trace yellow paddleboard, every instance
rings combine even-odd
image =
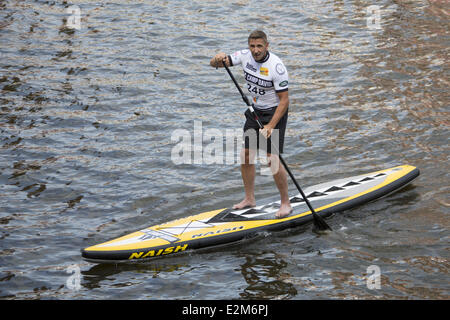
[[[238,241],[262,231],[272,231],[295,227],[313,221],[313,216],[299,193],[291,198],[292,214],[282,219],[275,218],[275,214],[279,207],[280,201],[272,202],[241,210],[222,209],[206,212],[158,225],[152,226],[119,238],[85,248],[81,250],[82,256],[85,260],[97,263],[142,260],[171,255],[197,249]],[[405,165],[333,181],[306,188],[304,192],[318,215],[325,217],[334,212],[341,212],[384,196],[400,189],[408,184],[420,174],[419,170],[415,167]]]

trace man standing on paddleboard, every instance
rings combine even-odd
[[[284,166],[280,164],[278,152],[283,153],[284,138],[288,115],[289,98],[288,93],[288,73],[280,58],[268,50],[269,45],[266,34],[262,31],[256,29],[248,36],[248,49],[238,51],[230,55],[223,53],[216,54],[210,61],[210,65],[215,68],[222,67],[224,62],[228,66],[241,65],[243,69],[248,91],[252,98],[253,106],[256,114],[264,126],[262,130],[248,109],[245,114],[246,120],[244,127],[244,138],[245,144],[241,154],[241,172],[244,185],[245,197],[240,203],[234,205],[232,209],[242,209],[248,207],[254,207],[256,203],[254,193],[255,169],[254,160],[257,147],[267,152],[268,161],[281,198],[281,205],[276,214],[277,219],[288,216],[292,211],[288,193],[287,174]],[[266,139],[265,143],[260,143],[260,135]]]

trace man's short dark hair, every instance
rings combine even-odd
[[[255,30],[251,32],[248,38],[248,42],[250,42],[251,39],[263,39],[265,42],[266,43],[268,42],[267,37],[267,36],[263,31],[259,30]]]

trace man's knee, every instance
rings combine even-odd
[[[267,153],[267,163],[271,170],[273,175],[277,174],[279,172],[280,166],[280,160],[278,155],[277,154],[273,154]]]
[[[253,165],[254,163],[255,158],[256,150],[244,148],[241,152],[241,164],[248,165]]]

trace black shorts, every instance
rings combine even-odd
[[[288,109],[280,120],[272,133],[268,140],[263,137],[259,132],[259,125],[255,120],[249,109],[245,112],[246,120],[244,127],[244,145],[245,149],[259,149],[274,154],[283,153],[284,139],[288,115]],[[265,110],[260,110],[254,109],[261,123],[264,125],[268,124],[272,118],[275,112],[277,107]],[[273,137],[274,147],[272,151],[272,139]]]

